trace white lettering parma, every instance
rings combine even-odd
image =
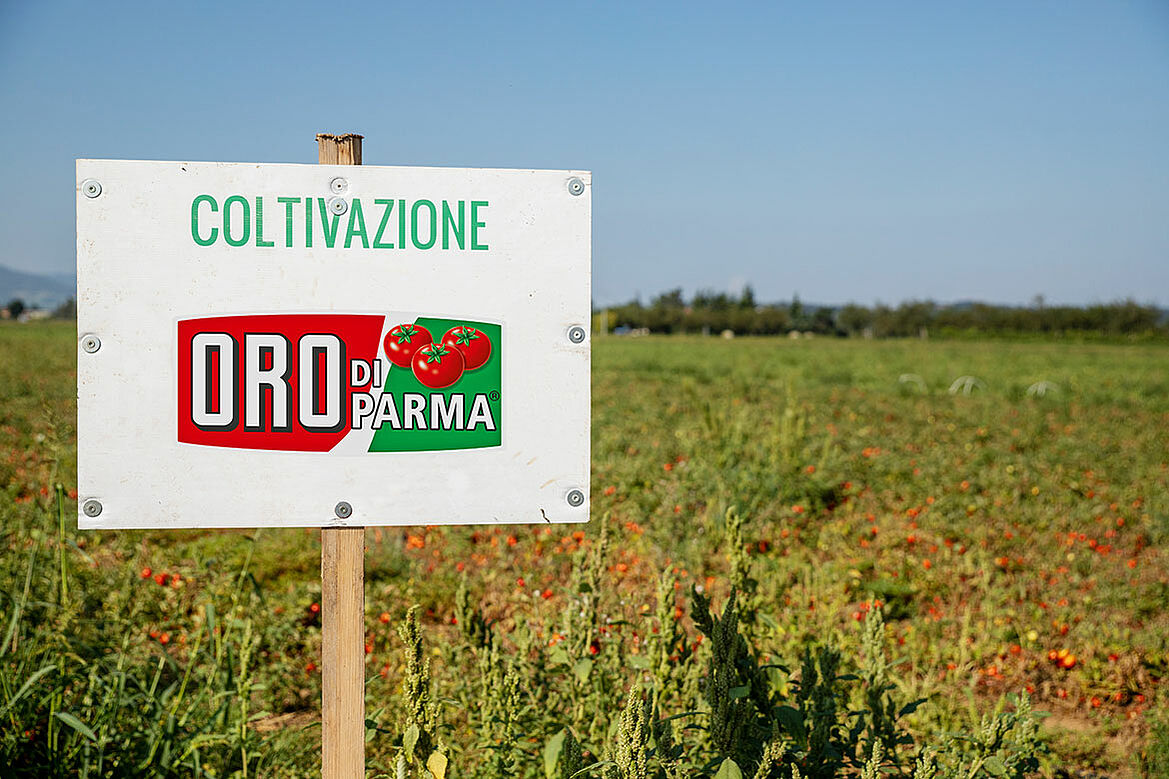
[[[435,430],[448,431],[475,430],[481,425],[485,431],[495,431],[497,426],[486,394],[477,393],[467,403],[467,396],[461,393],[453,393],[449,397],[441,393],[422,394],[418,393],[402,393],[401,407],[393,394],[385,393],[376,398],[370,393],[354,392],[351,399],[351,429],[367,429],[378,430],[386,426],[393,430]]]

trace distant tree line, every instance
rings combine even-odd
[[[758,304],[750,285],[738,296],[702,290],[686,301],[680,288],[665,292],[645,305],[639,300],[597,311],[602,316],[608,311],[608,330],[645,328],[654,333],[720,333],[728,330],[740,335],[777,335],[794,331],[839,336],[905,337],[926,334],[1092,334],[1113,335],[1154,334],[1169,335],[1165,312],[1129,300],[1083,307],[1045,305],[1040,297],[1029,307],[1000,306],[981,303],[942,305],[929,301],[908,301],[894,307],[879,304],[871,307],[851,303],[840,307],[806,306],[795,296],[790,302]]]
[[[0,308],[0,319],[18,320],[23,316],[34,312],[41,313],[42,309],[35,304],[27,305],[22,298],[13,298],[7,304]],[[70,298],[59,305],[47,316],[57,319],[76,319],[76,304],[74,298]]]

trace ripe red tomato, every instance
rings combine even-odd
[[[384,340],[384,347],[386,355],[394,365],[404,368],[410,368],[413,356],[418,349],[433,342],[432,336],[426,328],[415,324],[400,324],[391,329]]]
[[[436,389],[448,387],[457,382],[464,372],[464,359],[460,352],[443,344],[432,343],[417,350],[414,354],[412,362],[412,370],[415,377],[425,386]]]
[[[487,335],[476,328],[469,326],[457,326],[447,331],[443,336],[442,343],[460,352],[464,358],[466,370],[474,370],[484,365],[491,355],[492,345]]]

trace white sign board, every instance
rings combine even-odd
[[[395,167],[78,160],[77,169],[79,527],[86,528],[344,526],[587,521],[589,508],[591,180],[588,172]]]

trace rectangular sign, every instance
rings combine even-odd
[[[590,177],[587,172],[82,160],[77,162],[79,525],[84,528],[138,528],[388,525],[587,521],[589,470]]]

